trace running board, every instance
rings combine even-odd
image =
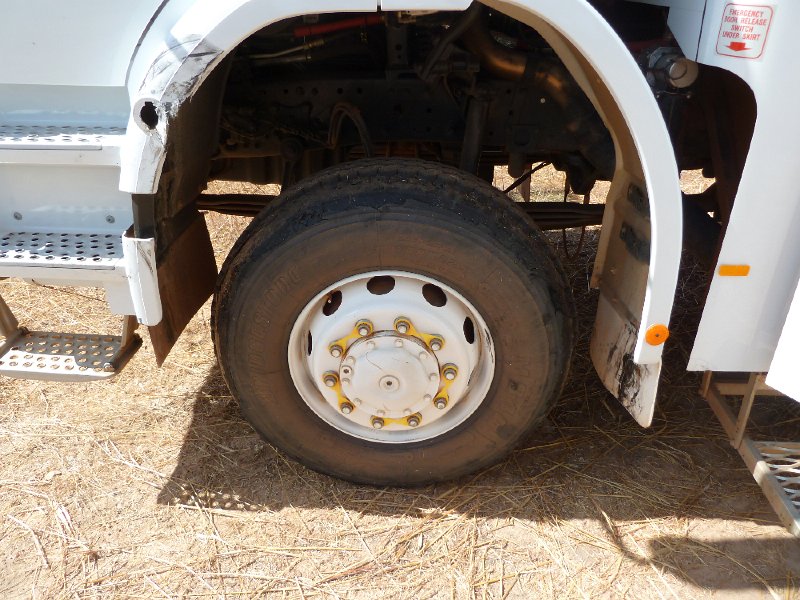
[[[107,379],[119,373],[141,345],[141,338],[134,333],[138,323],[135,316],[124,317],[122,336],[82,334],[30,331],[20,326],[4,301],[0,297],[0,333],[5,339],[0,346],[0,374],[13,378],[65,382],[81,382]]]
[[[125,127],[91,127],[71,125],[60,126],[38,125],[0,124],[0,163],[7,164],[118,166],[120,162],[120,149],[125,138]]]
[[[158,324],[163,316],[157,279],[154,238],[135,238],[116,230],[71,231],[64,229],[52,231],[32,231],[4,230],[0,226],[0,278],[13,277],[46,284],[69,286],[102,287],[106,290],[106,299],[113,314],[136,314],[140,323],[150,326]]]

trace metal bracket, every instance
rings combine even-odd
[[[23,328],[20,328],[17,319],[2,297],[0,295],[0,335],[4,338],[2,344],[0,344],[0,356],[4,355],[7,350],[27,331]]]

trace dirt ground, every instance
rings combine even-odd
[[[705,275],[689,258],[685,260],[653,428],[641,429],[603,388],[588,361],[588,342],[597,294],[587,286],[599,232],[590,229],[580,249],[577,231],[566,237],[570,258],[565,258],[561,231],[548,234],[569,271],[580,313],[580,332],[570,383],[539,431],[502,464],[461,481],[411,490],[357,486],[311,472],[264,443],[241,418],[216,365],[209,333],[209,305],[196,316],[162,369],[156,369],[145,331],[143,348],[120,376],[110,382],[79,385],[0,379],[0,597],[5,598],[437,598],[800,598],[800,545],[783,528],[697,392],[699,378],[685,369],[704,293]],[[120,319],[108,317],[102,295],[90,290],[55,290],[3,280],[0,292],[29,328],[117,333]],[[246,219],[209,214],[208,219],[220,263]],[[560,200],[560,178],[552,172],[537,179],[537,198]],[[776,409],[783,425],[797,430],[800,414],[791,402]],[[688,186],[703,185],[696,177]]]

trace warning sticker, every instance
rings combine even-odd
[[[724,11],[716,49],[718,54],[740,58],[755,59],[761,57],[763,53],[774,11],[769,6],[734,4],[727,4]]]

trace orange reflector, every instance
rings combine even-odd
[[[750,265],[720,265],[719,270],[719,275],[721,276],[744,277],[749,275],[750,269]]]
[[[665,325],[657,324],[649,327],[646,332],[645,338],[648,344],[655,346],[662,344],[669,338],[669,330]]]

